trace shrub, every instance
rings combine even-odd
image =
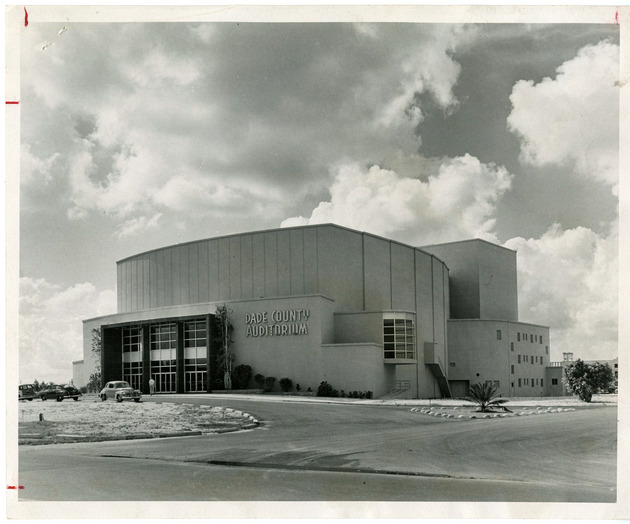
[[[267,393],[268,392],[272,391],[274,384],[276,380],[276,377],[265,377],[264,380],[264,389]]]
[[[281,388],[283,392],[287,392],[291,390],[293,383],[291,379],[286,377],[281,379],[280,379],[279,383]]]
[[[371,391],[367,391],[366,394],[366,399],[372,399],[373,397],[373,392]]]
[[[317,392],[317,397],[338,397],[339,395],[338,391],[333,388],[327,381],[322,381],[319,386]]]
[[[588,364],[580,359],[564,367],[565,382],[567,390],[572,393],[578,395],[581,400],[585,402],[590,402],[593,394],[602,389],[606,389],[614,379],[612,370],[609,365],[600,363]]]
[[[254,380],[259,387],[259,388],[263,388],[265,381],[265,376],[259,373],[254,376]]]
[[[297,383],[296,386],[296,391],[299,391],[297,392],[301,391],[301,387],[299,383]]]
[[[252,368],[248,365],[242,364],[235,367],[232,374],[233,388],[236,389],[246,389],[250,381],[252,374]]]
[[[483,412],[491,411],[493,407],[497,407],[509,401],[506,399],[501,399],[497,393],[498,387],[487,382],[485,383],[476,383],[471,385],[469,389],[469,395],[464,399],[470,402],[476,403],[479,407],[478,411]]]

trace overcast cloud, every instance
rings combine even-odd
[[[82,359],[80,319],[115,312],[115,260],[152,248],[218,235],[298,224],[332,222],[418,245],[480,237],[518,250],[521,320],[551,326],[552,359],[570,350],[583,359],[616,357],[617,197],[619,32],[613,27],[481,26],[390,24],[65,24],[36,24],[22,30],[21,296],[20,379],[69,380],[72,360]],[[556,190],[573,202],[557,202]],[[514,53],[528,42],[530,54]]]

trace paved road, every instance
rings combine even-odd
[[[399,500],[614,502],[616,495],[616,407],[601,407],[554,414],[487,420],[440,419],[411,412],[409,407],[267,402],[222,398],[185,398],[185,402],[227,406],[253,414],[263,423],[258,430],[199,437],[20,447],[20,498],[32,500]],[[54,486],[43,480],[60,476],[83,479],[80,486]],[[182,400],[169,396],[168,401]]]

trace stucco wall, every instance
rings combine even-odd
[[[500,382],[499,393],[504,396],[536,397],[545,395],[546,389],[545,369],[549,362],[548,347],[548,328],[529,324],[498,321],[474,320],[453,320],[448,322],[449,350],[449,380],[469,380],[470,384],[490,380]],[[532,342],[530,335],[538,336],[538,341]],[[497,330],[501,330],[501,340],[498,340]],[[519,388],[519,378],[522,382]]]
[[[451,298],[450,317],[454,319],[492,319],[518,321],[517,269],[516,252],[488,242],[476,239],[466,241],[428,246],[421,248],[435,254],[447,264],[450,274],[450,288]]]
[[[374,344],[337,344],[322,346],[321,358],[326,371],[323,376],[334,389],[348,391],[372,391],[375,399],[388,393],[394,385],[395,375],[394,366],[383,364],[382,346]]]

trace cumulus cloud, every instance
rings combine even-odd
[[[618,192],[618,174],[619,72],[619,47],[608,41],[581,48],[576,57],[558,66],[556,78],[545,78],[537,84],[530,80],[521,80],[514,85],[510,98],[513,107],[508,119],[508,128],[518,135],[521,141],[521,161],[538,166],[553,164],[574,166],[581,175],[592,177],[611,186],[614,194]]]
[[[19,316],[20,344],[20,379],[25,382],[36,380],[67,382],[72,378],[72,370],[71,361],[83,359],[82,326],[82,319],[114,313],[116,309],[116,293],[110,290],[98,291],[91,283],[85,282],[65,288],[43,280],[24,277],[20,279],[20,307]]]
[[[55,24],[33,24],[24,38],[22,86],[25,111],[22,139],[27,143],[45,143],[54,135],[61,155],[51,166],[51,176],[64,184],[68,216],[78,221],[102,212],[121,221],[120,231],[138,234],[157,212],[162,214],[165,223],[174,223],[181,217],[201,219],[234,203],[227,213],[256,209],[270,227],[291,206],[299,205],[314,192],[325,190],[328,181],[320,176],[345,157],[374,163],[399,150],[412,155],[421,143],[415,129],[423,117],[421,95],[432,99],[434,105],[448,113],[458,106],[453,91],[461,70],[452,55],[463,31],[446,26],[321,24],[288,24],[273,32],[266,25],[196,24],[73,24],[44,52],[40,46],[59,31]],[[30,165],[43,165],[51,156],[39,151],[29,157]],[[57,119],[39,118],[28,110],[40,106]],[[252,178],[267,189],[250,188]],[[27,187],[33,178],[25,175],[22,180]],[[89,130],[75,123],[91,122]]]
[[[618,294],[618,225],[615,221],[606,234],[601,235],[582,227],[564,230],[556,223],[543,235],[536,239],[514,238],[505,243],[506,247],[516,250],[518,254],[519,294],[519,317],[524,321],[550,326],[551,347],[552,353],[558,360],[562,352],[573,352],[576,358],[589,359],[608,359],[617,354]]]
[[[365,168],[358,164],[344,165],[338,171],[330,189],[331,199],[318,205],[309,217],[292,217],[282,222],[283,227],[331,222],[356,229],[368,229],[373,233],[394,238],[416,245],[450,241],[473,237],[495,239],[494,233],[496,205],[501,196],[510,189],[512,177],[505,168],[490,164],[483,164],[476,157],[466,156],[443,160],[436,173],[431,175],[424,181],[376,166]]]

